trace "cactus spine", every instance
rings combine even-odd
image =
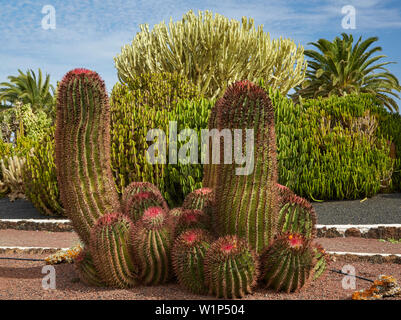
[[[209,293],[214,295],[219,298],[242,298],[247,294],[252,293],[252,289],[256,284],[259,273],[259,267],[257,258],[253,250],[249,249],[248,245],[244,240],[240,239],[236,236],[229,235],[218,239],[212,243],[206,254],[204,267],[205,271],[206,283],[209,288]]]
[[[136,223],[132,233],[132,238],[134,249],[135,262],[140,271],[139,278],[143,284],[150,285],[165,283],[170,278],[171,260],[170,256],[173,237],[172,227],[162,207],[149,207],[144,213],[142,218]]]
[[[276,141],[274,126],[274,111],[270,100],[262,89],[248,81],[236,82],[229,87],[222,98],[218,100],[212,112],[216,113],[217,130],[229,129],[232,137],[235,137],[234,129],[241,129],[242,146],[237,147],[234,154],[242,155],[245,144],[245,129],[253,129],[254,139],[254,144],[251,148],[253,157],[254,168],[250,174],[237,175],[236,168],[237,164],[218,164],[215,190],[216,202],[216,217],[220,235],[234,234],[245,238],[252,248],[260,252],[271,242],[275,234],[278,205],[278,198],[276,185],[277,179]],[[220,143],[220,163],[223,163],[224,155],[224,146]],[[211,170],[206,164],[206,171]],[[234,143],[240,139],[234,139]],[[246,144],[252,144],[249,140]]]
[[[135,286],[138,282],[137,280],[138,272],[133,260],[133,251],[131,235],[133,227],[132,222],[125,216],[120,213],[109,213],[100,218],[92,230],[90,240],[90,250],[96,268],[100,276],[107,285],[114,287],[125,288]]]
[[[85,244],[89,244],[90,230],[104,213],[119,211],[120,206],[112,175],[110,163],[110,119],[108,98],[104,83],[96,72],[84,69],[76,69],[66,73],[59,86],[57,102],[57,115],[55,139],[56,143],[56,160],[57,178],[60,189],[60,196],[67,215],[71,220],[77,232]]]
[[[211,236],[207,231],[200,229],[190,229],[181,234],[175,241],[172,253],[172,262],[175,274],[178,280],[179,284],[188,290],[194,293],[201,294],[207,293],[207,288],[205,284],[204,271],[204,258],[207,250],[210,246],[212,240]]]
[[[277,291],[294,292],[299,290],[307,284],[311,280],[313,273],[313,269],[315,265],[315,255],[313,249],[309,240],[299,234],[286,233],[277,238],[266,250],[262,255],[261,261],[263,266],[263,278],[267,287],[275,289]]]

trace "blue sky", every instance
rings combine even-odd
[[[168,22],[171,16],[174,21],[181,19],[183,14],[189,10],[210,10],[224,15],[229,18],[239,19],[243,16],[254,18],[257,25],[263,24],[265,31],[270,33],[273,38],[281,37],[290,38],[310,49],[308,42],[315,41],[321,38],[332,39],[343,32],[351,33],[356,37],[379,36],[379,41],[375,43],[383,48],[383,53],[388,56],[387,61],[398,62],[387,68],[401,80],[401,2],[387,0],[335,1],[255,0],[212,0],[181,0],[177,1],[167,0],[111,0],[93,0],[45,1],[0,0],[0,82],[7,80],[7,76],[17,74],[17,69],[25,70],[29,68],[36,70],[40,68],[51,75],[53,84],[69,70],[76,67],[86,67],[97,71],[105,79],[108,90],[118,81],[113,59],[120,51],[122,46],[129,43],[139,30],[139,25],[145,23],[152,26],[163,20]],[[356,30],[343,30],[341,24],[343,17],[341,10],[344,5],[353,5],[356,10]],[[56,11],[56,29],[43,30],[41,23],[42,19],[45,15],[41,12],[44,5],[53,5]]]

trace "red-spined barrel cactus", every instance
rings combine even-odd
[[[285,192],[282,196],[280,200],[280,206],[278,219],[277,224],[277,233],[283,233],[288,232],[301,234],[307,238],[312,239],[316,234],[316,216],[315,211],[312,206],[307,200],[296,195],[291,192]]]
[[[74,261],[74,265],[77,272],[81,281],[86,284],[92,286],[96,286],[100,287],[105,286],[105,284],[100,277],[96,269],[92,258],[89,251],[87,249],[83,249]]]
[[[103,281],[109,286],[121,288],[132,287],[138,283],[138,271],[133,260],[133,250],[131,237],[133,229],[133,225],[129,218],[122,214],[118,213],[109,213],[100,218],[92,230],[90,240],[90,252],[97,271]]]
[[[234,157],[232,164],[224,164],[225,147],[230,143],[220,143],[220,162],[215,170],[217,176],[214,183],[210,183],[210,177],[205,180],[207,187],[212,187],[215,192],[215,211],[219,233],[220,235],[233,234],[244,237],[252,248],[259,252],[272,242],[275,234],[278,209],[277,178],[276,139],[274,125],[274,110],[271,102],[263,89],[248,81],[238,81],[229,87],[222,98],[218,100],[212,111],[216,126],[220,133],[224,130],[229,130],[233,141]],[[242,157],[245,152],[247,156],[246,170],[234,161],[238,157]],[[205,164],[205,174],[211,175],[212,168]],[[233,150],[228,150],[230,154]]]
[[[266,249],[261,258],[262,270],[262,277],[268,288],[272,288],[277,291],[294,292],[299,290],[311,281],[313,274],[313,270],[316,264],[314,251],[312,246],[310,240],[299,234],[286,233],[280,236]]]
[[[158,205],[163,207],[165,209],[163,210],[168,210],[167,204],[162,195],[160,191],[154,184],[147,182],[132,182],[124,189],[121,200],[121,207],[123,208],[123,212],[127,210],[127,206],[130,199],[136,195],[144,192],[148,192],[152,193],[159,199],[161,203]]]
[[[212,189],[208,188],[199,188],[201,189],[197,189],[192,192],[188,194],[184,200],[182,207],[185,209],[191,209],[204,210],[208,212],[210,212],[211,208],[212,208],[213,202],[214,197]]]
[[[57,100],[57,113],[55,139],[56,167],[58,184],[60,191],[60,197],[67,215],[71,220],[75,229],[84,243],[88,245],[91,229],[104,213],[120,211],[120,205],[112,174],[110,162],[110,132],[109,128],[110,116],[108,98],[104,83],[97,73],[86,69],[75,69],[65,75],[59,85]]]
[[[158,206],[163,207],[163,210],[168,210],[167,204],[163,197],[159,194],[152,191],[143,191],[128,198],[123,212],[130,217],[133,222],[137,221],[142,217],[145,210],[150,207],[154,207]]]
[[[142,283],[148,285],[152,285],[164,283],[168,281],[171,275],[171,250],[173,239],[173,229],[165,211],[160,207],[149,207],[144,213],[141,219],[135,225],[132,232],[132,238],[134,249],[135,262],[140,272],[139,277]]]
[[[204,259],[207,249],[209,248],[212,241],[212,237],[206,230],[200,229],[191,229],[182,233],[175,241],[172,253],[172,262],[174,271],[180,285],[191,292],[199,294],[206,294],[207,292],[204,275]]]
[[[204,210],[188,209],[184,209],[176,224],[175,228],[175,232],[176,236],[180,235],[184,231],[189,229],[198,228],[208,230],[210,230],[211,225],[210,224],[210,216]]]
[[[205,272],[206,283],[209,288],[209,293],[214,295],[219,298],[242,298],[247,294],[252,293],[252,289],[256,285],[259,273],[259,266],[257,257],[253,250],[249,248],[248,244],[244,240],[240,239],[237,236],[229,235],[220,238],[211,244],[210,248],[206,252],[204,268]]]

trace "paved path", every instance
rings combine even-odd
[[[381,194],[368,199],[362,202],[358,200],[312,202],[315,209],[318,217],[318,224],[330,225],[335,224],[401,224],[401,193],[394,193],[392,194]],[[20,199],[10,203],[7,197],[0,199],[0,219],[53,219],[58,218],[43,215],[37,211],[29,201]]]

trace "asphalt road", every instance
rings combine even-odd
[[[401,193],[394,193],[392,194],[380,194],[361,202],[360,200],[333,201],[317,202],[313,202],[313,206],[317,214],[318,220],[318,224],[401,224]],[[37,211],[29,201],[20,199],[11,203],[7,197],[0,199],[0,219],[52,219],[56,218],[43,215]]]

